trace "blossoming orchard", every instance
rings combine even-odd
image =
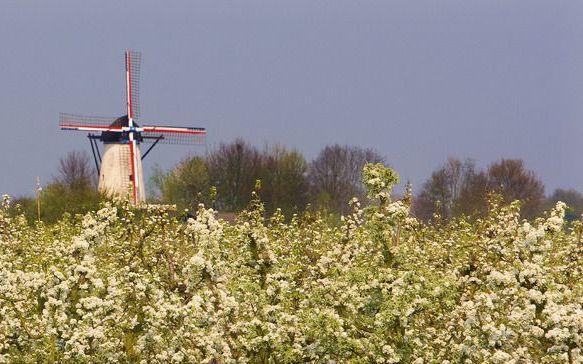
[[[518,203],[503,205],[493,196],[488,216],[471,223],[462,219],[425,225],[409,214],[411,196],[392,202],[390,192],[398,177],[394,171],[379,164],[367,164],[362,177],[370,202],[351,200],[352,212],[336,224],[317,212],[307,212],[287,220],[280,212],[266,218],[262,204],[256,197],[234,223],[218,219],[215,211],[201,205],[190,219],[163,207],[134,208],[127,202],[105,203],[99,211],[68,217],[53,225],[27,223],[25,216],[8,214],[6,197],[0,210],[0,362],[246,363],[583,363],[583,246],[583,222],[564,223],[565,204],[559,203],[543,217],[529,222],[520,219]]]

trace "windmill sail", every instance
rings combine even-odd
[[[115,121],[119,118],[113,117],[91,116],[76,114],[64,113],[60,113],[59,122],[59,127],[64,130],[96,131],[120,131],[122,130],[121,126],[114,125]]]
[[[144,126],[139,129],[144,131],[140,132],[143,143],[155,143],[170,144],[193,145],[204,144],[206,139],[206,131],[204,128],[186,127],[164,126]]]
[[[126,51],[126,72],[128,115],[131,120],[140,118],[140,80],[141,58],[141,53],[133,51]]]

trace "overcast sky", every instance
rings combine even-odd
[[[119,116],[125,114],[124,51],[130,49],[142,51],[141,105],[143,122],[206,127],[208,131],[207,147],[159,146],[143,163],[147,172],[156,164],[167,169],[188,155],[201,154],[219,143],[241,137],[258,146],[276,142],[300,150],[310,160],[328,143],[350,144],[377,149],[405,180],[410,179],[418,190],[425,179],[450,156],[475,159],[481,168],[501,158],[520,158],[545,182],[547,194],[557,187],[583,189],[583,1],[440,0],[422,1],[165,1],[5,1],[0,1],[0,192],[18,196],[32,194],[37,175],[45,184],[55,177],[59,158],[76,149],[91,151],[84,133],[58,130],[58,112]]]

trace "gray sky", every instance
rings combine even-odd
[[[0,192],[18,196],[32,193],[37,174],[45,184],[56,174],[58,159],[73,149],[91,150],[84,133],[60,131],[57,126],[59,112],[118,116],[125,114],[124,51],[129,48],[143,52],[141,87],[142,122],[207,127],[209,147],[240,136],[257,146],[276,142],[299,150],[311,160],[326,143],[352,144],[377,149],[405,180],[410,179],[418,191],[424,180],[450,156],[475,159],[481,168],[500,158],[522,158],[544,181],[547,194],[557,187],[583,189],[582,143],[583,129],[583,5],[581,1],[436,0],[426,1],[165,1],[0,1],[0,120],[3,130],[0,142]],[[148,172],[155,163],[167,169],[188,155],[206,152],[204,147],[161,146],[146,159],[144,167]]]

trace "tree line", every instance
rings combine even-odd
[[[297,150],[278,145],[266,145],[261,150],[240,138],[231,142],[219,144],[205,155],[186,158],[168,170],[155,167],[149,182],[149,203],[175,204],[181,209],[196,210],[198,204],[203,203],[222,212],[239,212],[248,205],[254,193],[263,201],[267,214],[279,209],[287,216],[301,212],[308,208],[338,215],[350,213],[349,201],[355,197],[364,202],[365,189],[362,183],[362,168],[367,163],[387,163],[384,157],[373,149],[337,144],[325,146],[313,160],[309,161]],[[446,220],[462,216],[476,218],[487,215],[488,199],[498,198],[507,203],[517,200],[521,201],[521,217],[532,219],[559,200],[568,203],[567,220],[578,219],[583,212],[583,194],[575,190],[556,189],[550,196],[545,196],[543,183],[533,171],[528,169],[521,159],[502,159],[491,164],[485,170],[479,170],[472,159],[461,160],[450,157],[443,165],[436,168],[414,195],[411,207],[414,215],[423,221]],[[58,221],[65,212],[75,214],[95,209],[106,196],[97,191],[97,176],[87,154],[75,151],[60,159],[57,175],[42,191],[39,201],[29,197],[19,198],[14,205],[24,210],[31,221],[37,219],[37,201],[41,204],[41,219],[46,222]]]
[[[64,157],[60,158],[56,174],[49,183],[37,187],[37,197],[22,197],[15,199],[11,205],[11,211],[16,215],[22,212],[31,223],[39,219],[46,223],[52,224],[62,219],[65,214],[75,215],[97,210],[101,202],[108,197],[97,190],[97,175],[86,152],[72,151]]]
[[[521,201],[521,208],[520,213],[523,218],[532,219],[539,216],[544,211],[555,205],[557,201],[563,201],[569,206],[566,212],[566,220],[571,221],[580,218],[583,211],[583,194],[575,190],[557,189],[549,196],[545,196],[544,185],[534,171],[527,169],[522,159],[502,159],[489,165],[485,170],[477,170],[473,159],[460,160],[455,158],[449,158],[444,164],[433,172],[426,182],[422,186],[413,203],[413,212],[420,220],[429,221],[436,218],[446,220],[463,216],[471,218],[487,216],[489,206],[488,199],[499,198],[504,204],[517,200]]]
[[[347,214],[350,210],[349,202],[353,196],[365,201],[362,181],[362,169],[365,163],[386,163],[386,159],[373,149],[338,144],[325,146],[313,160],[308,162],[299,151],[280,146],[268,146],[261,150],[240,139],[228,143],[222,143],[207,155],[187,158],[168,171],[156,170],[152,181],[158,195],[158,201],[193,207],[198,203],[212,204],[220,211],[241,211],[249,202],[253,191],[257,191],[269,213],[279,208],[286,214],[302,211],[307,206],[337,214]],[[567,220],[578,219],[583,212],[583,194],[575,190],[557,189],[547,198],[543,183],[534,171],[528,169],[522,159],[502,159],[491,164],[485,170],[478,170],[473,159],[448,158],[443,165],[434,170],[414,196],[412,209],[415,216],[426,222],[436,218],[443,220],[464,216],[471,219],[486,216],[490,198],[499,198],[504,204],[517,200],[521,201],[521,217],[532,220],[560,200],[568,204]]]
[[[151,182],[157,202],[177,204],[182,207],[195,207],[199,203],[210,205],[221,211],[236,212],[245,208],[252,197],[252,192],[256,192],[264,203],[267,212],[272,214],[277,208],[287,215],[302,211],[309,205],[315,208],[336,213],[347,213],[349,208],[348,201],[353,197],[364,197],[365,192],[361,179],[362,169],[366,162],[384,162],[384,158],[374,150],[353,146],[330,145],[323,148],[315,159],[310,162],[298,151],[280,145],[266,146],[261,150],[241,139],[228,143],[222,143],[205,156],[197,156],[185,159],[167,172],[158,168],[154,171]]]

